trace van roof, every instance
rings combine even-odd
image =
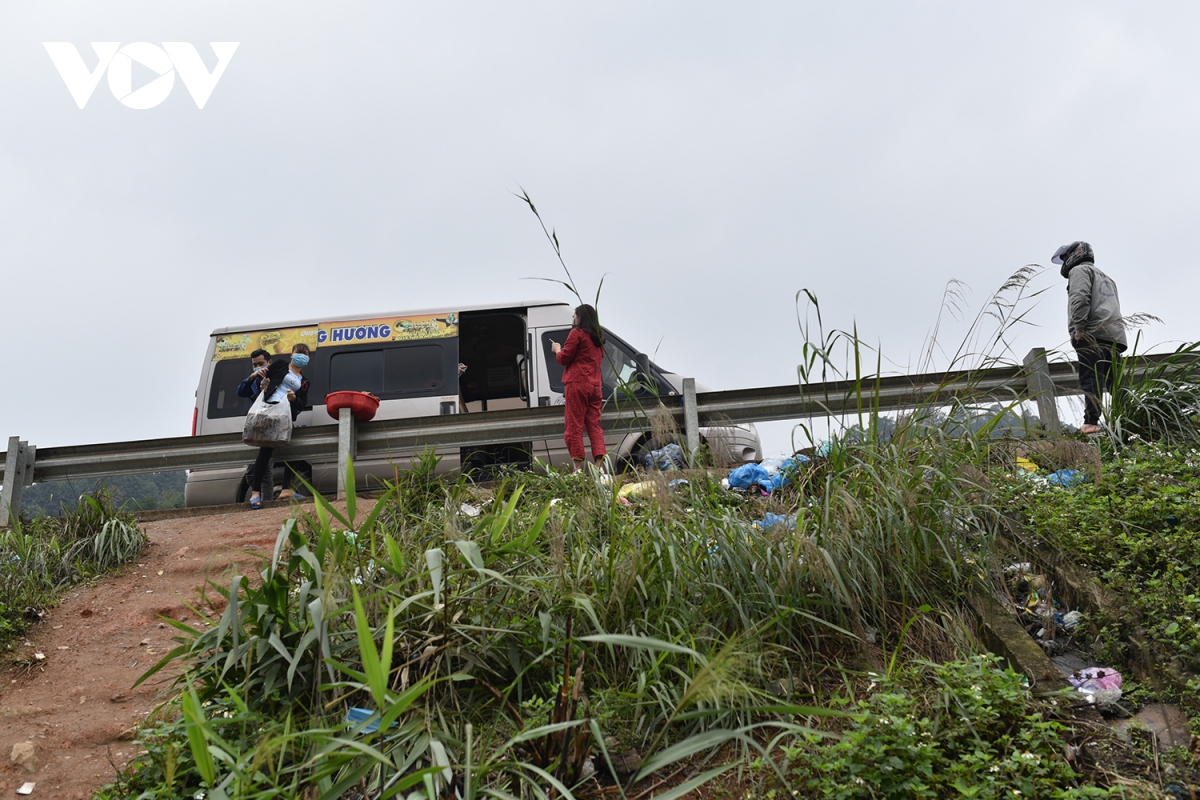
[[[452,312],[465,312],[551,306],[571,306],[563,301],[541,299],[476,305],[452,306],[372,313],[341,315],[329,315],[325,317],[224,327],[216,329],[212,332],[211,336],[285,328],[299,328],[334,322],[348,322],[395,317],[434,315]]]

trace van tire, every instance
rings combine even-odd
[[[649,455],[653,451],[672,443],[677,444],[686,450],[686,441],[684,437],[672,434],[668,434],[660,440],[648,435],[639,440],[623,463],[619,463],[619,472],[626,472],[635,467],[643,468],[643,456]]]

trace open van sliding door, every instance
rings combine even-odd
[[[460,315],[459,359],[466,369],[460,376],[459,383],[462,405],[467,414],[526,408],[530,406],[529,339],[524,309],[490,309],[482,311],[464,312]],[[498,464],[509,464],[528,467],[535,456],[545,458],[544,453],[535,449],[535,442],[503,442],[481,446],[460,448],[460,463],[464,470],[485,470]]]

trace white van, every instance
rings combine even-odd
[[[401,312],[327,321],[308,320],[218,329],[212,333],[201,373],[193,422],[193,435],[240,432],[251,401],[236,395],[236,386],[251,373],[250,352],[262,348],[274,356],[287,357],[293,345],[302,341],[311,347],[311,359],[303,374],[310,380],[309,408],[300,413],[296,427],[337,425],[323,404],[327,393],[342,390],[370,392],[380,399],[377,421],[563,404],[562,368],[551,353],[551,342],[564,343],[571,326],[573,306],[557,301],[533,301],[512,304]],[[602,378],[606,398],[634,381],[656,387],[659,395],[678,395],[682,390],[682,377],[663,370],[606,328],[607,346]],[[536,459],[556,466],[571,463],[562,438],[517,444],[439,450],[441,471],[497,462],[532,464]],[[242,502],[244,469],[191,470],[185,488],[185,505],[192,506]],[[753,424],[701,430],[702,436],[723,460],[736,464],[760,459],[761,445]],[[359,485],[395,475],[393,464],[406,467],[412,452],[396,452],[387,459],[355,463]],[[650,444],[650,431],[609,434],[608,451],[619,465]],[[313,483],[320,492],[336,490],[336,459],[326,463],[313,463]],[[650,389],[638,389],[643,400],[653,400]],[[256,452],[247,447],[248,464]],[[459,363],[467,367],[460,377]]]

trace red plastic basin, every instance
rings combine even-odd
[[[379,399],[370,393],[353,391],[338,391],[326,395],[325,400],[327,411],[332,418],[338,419],[341,408],[349,408],[354,418],[359,421],[369,421],[375,416],[380,403]]]

